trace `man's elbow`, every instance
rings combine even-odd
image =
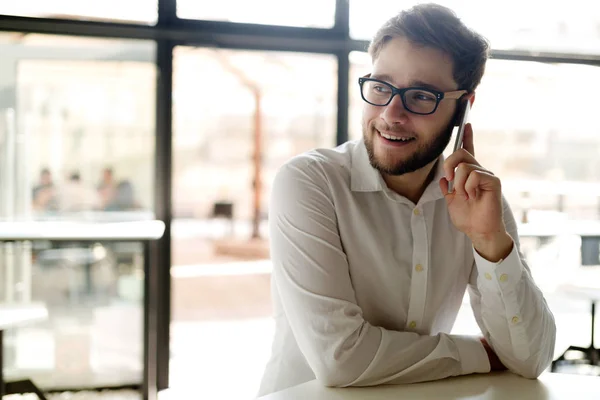
[[[530,379],[536,379],[545,371],[546,371],[551,364],[553,357],[554,351],[554,347],[552,343],[552,346],[548,346],[548,348],[541,354],[537,357],[532,358],[527,361],[528,362],[518,363],[509,369],[525,378]]]
[[[524,377],[530,379],[537,379],[542,373],[548,369],[553,361],[556,338],[556,326],[551,315],[552,321],[545,330],[545,334],[539,342],[539,346],[532,346],[532,350],[536,350],[535,355],[531,357],[514,371],[515,372]]]
[[[536,364],[538,365],[524,366],[515,371],[516,372],[523,377],[529,379],[536,379],[547,369],[548,365],[544,364]]]

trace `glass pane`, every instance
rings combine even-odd
[[[362,137],[361,120],[363,104],[365,104],[361,97],[360,88],[358,81],[359,78],[368,74],[371,72],[371,58],[366,52],[351,52],[349,56],[350,63],[349,80],[349,124],[348,131],[350,140],[358,139]]]
[[[129,0],[125,1],[115,0],[106,0],[93,2],[74,0],[21,0],[17,1],[9,0],[0,0],[0,14],[31,17],[88,20],[107,21],[114,21],[131,23],[154,24],[157,20],[157,0]]]
[[[173,224],[173,301],[171,387],[193,386],[198,398],[253,398],[256,394],[265,364],[270,353],[272,330],[270,291],[270,267],[267,241],[266,220],[271,182],[279,166],[293,156],[316,147],[331,147],[335,145],[337,77],[337,64],[334,56],[271,52],[236,51],[180,47],[174,53],[174,166],[173,211],[176,218]],[[255,158],[257,148],[261,153],[258,169]]]
[[[299,1],[257,0],[253,1],[233,0],[222,0],[217,2],[202,0],[177,0],[177,15],[181,18],[192,19],[226,21],[272,25],[323,28],[330,28],[334,26],[335,12],[335,0],[311,0]]]
[[[120,40],[103,40],[11,33],[0,36],[0,221],[86,221],[101,222],[149,219],[154,217],[152,190],[153,184],[155,89],[154,43]],[[4,282],[11,288],[0,297],[0,304],[42,302],[48,309],[51,318],[35,326],[16,330],[10,346],[16,356],[5,364],[11,377],[30,377],[45,387],[81,387],[139,383],[141,379],[142,322],[140,289],[141,251],[139,245],[115,244],[37,242],[2,246],[0,264],[2,271],[19,271]],[[113,338],[116,324],[123,333],[125,347]]]
[[[581,286],[600,279],[600,260],[598,254],[600,230],[600,127],[597,122],[597,103],[596,94],[600,88],[600,68],[591,66],[511,61],[490,60],[481,84],[470,117],[475,133],[476,159],[502,179],[503,191],[511,206],[522,233],[521,244],[537,283],[545,293],[558,325],[556,357],[570,345],[589,346],[590,305],[585,299],[574,297],[567,285]],[[369,72],[370,60],[366,53],[351,53],[350,138],[360,138],[362,102],[356,81],[358,77]],[[466,297],[455,327],[455,333],[475,334],[479,332]],[[556,236],[548,231],[557,231],[562,233]]]
[[[543,51],[569,53],[581,53],[598,54],[600,50],[600,3],[585,0],[577,0],[566,2],[549,2],[541,0],[524,1],[514,0],[499,2],[486,2],[475,0],[440,0],[436,2],[453,9],[465,23],[488,38],[493,49]],[[419,3],[426,3],[430,1],[406,0],[402,1],[392,0],[351,0],[350,19],[351,37],[370,40],[383,23],[398,12]]]
[[[50,389],[109,387],[141,384],[143,369],[143,316],[142,312],[144,271],[142,243],[43,242],[0,243],[0,266],[3,276],[12,276],[11,281],[4,281],[0,291],[0,310],[19,309],[32,311],[41,307],[47,309],[47,318],[6,331],[4,345],[4,372],[6,380],[31,379],[41,388]]]

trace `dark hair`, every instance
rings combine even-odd
[[[404,37],[414,44],[429,47],[443,51],[450,56],[453,62],[453,76],[458,85],[458,89],[464,89],[472,93],[479,84],[484,73],[485,67],[489,52],[489,43],[484,37],[467,27],[452,10],[437,4],[430,3],[417,5],[400,13],[387,21],[376,34],[369,47],[369,53],[374,61],[386,43],[390,40],[397,37]]]

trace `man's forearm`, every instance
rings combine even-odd
[[[539,289],[535,285],[515,245],[510,255],[500,263],[490,263],[476,253],[478,273],[477,285],[478,293],[474,293],[476,301],[473,305],[478,323],[485,335],[486,340],[504,366],[516,373],[529,378],[535,378],[547,367],[553,355],[555,336],[555,326],[553,317]]]

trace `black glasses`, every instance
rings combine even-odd
[[[460,99],[467,91],[461,90],[446,92],[442,92],[428,88],[420,87],[411,87],[400,89],[386,82],[376,79],[371,78],[368,76],[359,78],[359,83],[363,100],[372,105],[379,106],[387,106],[392,100],[395,95],[400,95],[404,108],[412,113],[422,115],[429,115],[436,111],[441,100],[446,99]]]

